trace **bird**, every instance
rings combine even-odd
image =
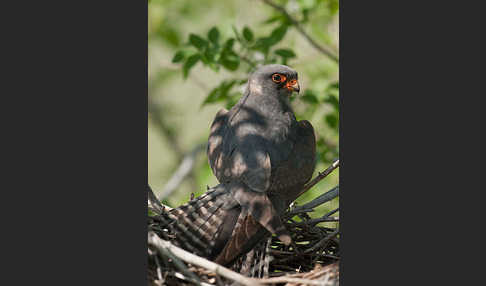
[[[235,105],[229,110],[223,108],[216,115],[210,129],[207,148],[207,154],[210,167],[221,185],[226,191],[228,202],[224,206],[228,213],[232,212],[225,221],[226,231],[217,237],[217,247],[212,254],[214,260],[223,265],[231,263],[240,255],[246,252],[268,233],[275,234],[286,246],[292,242],[291,237],[283,224],[280,216],[296,197],[304,185],[311,179],[316,164],[316,141],[313,125],[307,120],[297,121],[290,103],[290,98],[294,92],[299,93],[298,73],[293,69],[285,65],[271,64],[260,67],[250,75],[243,95]]]
[[[291,237],[282,222],[281,216],[300,193],[313,174],[316,160],[316,140],[312,124],[306,120],[297,121],[290,103],[290,97],[300,90],[297,71],[287,66],[273,64],[260,67],[250,74],[244,93],[237,103],[229,110],[221,109],[216,115],[210,127],[207,148],[208,162],[219,184],[209,189],[203,194],[176,208],[168,209],[160,207],[158,216],[149,217],[149,229],[183,249],[227,267],[238,267],[236,261],[251,250],[268,235],[273,234],[287,246],[292,242]],[[148,272],[149,279],[154,280],[156,269],[153,262]],[[245,262],[245,269],[249,269],[250,263]],[[149,198],[153,190],[148,186]]]
[[[207,148],[208,162],[219,183],[203,194],[176,208],[168,210],[162,209],[160,217],[149,220],[159,226],[154,229],[168,229],[168,232],[158,231],[160,235],[169,239],[176,245],[225,266],[231,265],[269,234],[275,234],[284,244],[289,245],[292,241],[289,233],[283,224],[281,216],[311,178],[314,171],[316,158],[316,143],[314,129],[308,120],[297,120],[290,104],[290,98],[294,92],[300,92],[297,71],[287,66],[274,64],[262,66],[250,74],[244,93],[237,103],[229,110],[221,109],[216,115],[210,127]]]

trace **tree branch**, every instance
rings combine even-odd
[[[289,283],[301,285],[318,285],[322,286],[328,284],[323,284],[323,282],[318,280],[313,280],[301,278],[296,278],[285,276],[280,277],[264,278],[258,280],[260,283],[269,284]]]
[[[176,161],[179,162],[183,161],[185,159],[185,155],[183,151],[180,147],[177,137],[173,133],[172,128],[167,122],[163,120],[163,115],[166,113],[163,107],[156,104],[150,95],[148,98],[148,110],[151,115],[150,118],[155,126],[166,139],[173,151],[176,157]],[[191,168],[189,173],[184,176],[184,178],[188,177],[193,188],[196,188],[196,180]]]
[[[148,196],[148,208],[151,212],[152,211],[158,215],[162,214],[164,208],[169,209],[171,209],[169,207],[165,206],[163,206],[152,191],[150,186],[147,186]]]
[[[319,182],[326,177],[333,171],[337,168],[339,167],[339,159],[338,159],[332,163],[328,168],[321,173],[320,171],[319,174],[319,175],[305,185],[304,187],[298,195],[294,198],[292,199],[294,200],[299,197],[310,189]]]
[[[339,186],[336,186],[336,187],[321,195],[309,202],[303,205],[293,208],[290,212],[286,214],[286,216],[291,217],[301,212],[308,212],[318,206],[335,198],[339,195]]]
[[[337,55],[329,48],[325,46],[323,46],[319,44],[307,33],[304,30],[298,21],[289,14],[285,9],[285,8],[277,4],[270,0],[261,0],[261,1],[277,10],[283,14],[293,25],[306,39],[310,44],[320,52],[323,54],[327,56],[339,64],[339,60]]]
[[[162,199],[166,198],[176,190],[188,175],[190,175],[195,165],[197,156],[201,151],[205,149],[206,144],[198,144],[191,152],[184,157],[181,163],[176,171],[172,176],[164,187],[163,191],[159,197]]]
[[[254,279],[249,278],[235,272],[227,268],[203,258],[186,251],[172,244],[168,241],[163,240],[158,237],[154,232],[148,232],[148,243],[153,246],[157,248],[160,252],[165,253],[170,252],[174,256],[184,261],[193,265],[199,266],[214,272],[217,274],[247,286],[258,286],[262,285]]]

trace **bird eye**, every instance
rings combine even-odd
[[[273,74],[272,76],[272,80],[277,83],[279,83],[285,81],[286,77],[284,75],[278,74]]]

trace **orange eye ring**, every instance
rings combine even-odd
[[[272,80],[276,83],[280,83],[285,81],[286,80],[286,76],[285,76],[281,74],[273,74],[272,76]]]

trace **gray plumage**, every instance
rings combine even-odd
[[[228,111],[224,109],[219,111],[211,127],[207,152],[210,165],[219,182],[228,186],[233,197],[243,209],[239,221],[243,222],[247,216],[246,234],[263,232],[259,230],[248,231],[248,225],[254,226],[256,221],[271,233],[275,234],[286,244],[290,244],[290,237],[278,216],[285,210],[301,188],[311,178],[315,164],[315,138],[312,126],[308,121],[297,121],[290,105],[289,99],[292,91],[287,84],[292,80],[297,80],[298,75],[293,69],[282,65],[268,65],[260,68],[250,76],[245,93],[236,105]],[[238,233],[234,230],[232,237],[235,248],[246,248],[234,242]],[[277,82],[272,79],[275,74],[285,77],[285,81]],[[233,256],[236,250],[226,251]],[[226,250],[233,243],[229,240]],[[226,260],[221,258],[219,262]]]
[[[239,256],[247,252],[264,237],[271,233],[276,234],[280,240],[286,244],[291,243],[291,237],[283,225],[280,216],[295,198],[306,182],[310,180],[315,167],[315,137],[312,125],[307,120],[297,121],[290,105],[289,99],[293,91],[299,91],[297,73],[291,68],[281,65],[268,65],[260,68],[250,75],[246,90],[237,104],[229,110],[222,109],[217,114],[211,126],[207,152],[210,166],[220,183],[205,194],[177,208],[162,214],[163,223],[169,230],[174,243],[188,250],[224,265],[229,265]]]

